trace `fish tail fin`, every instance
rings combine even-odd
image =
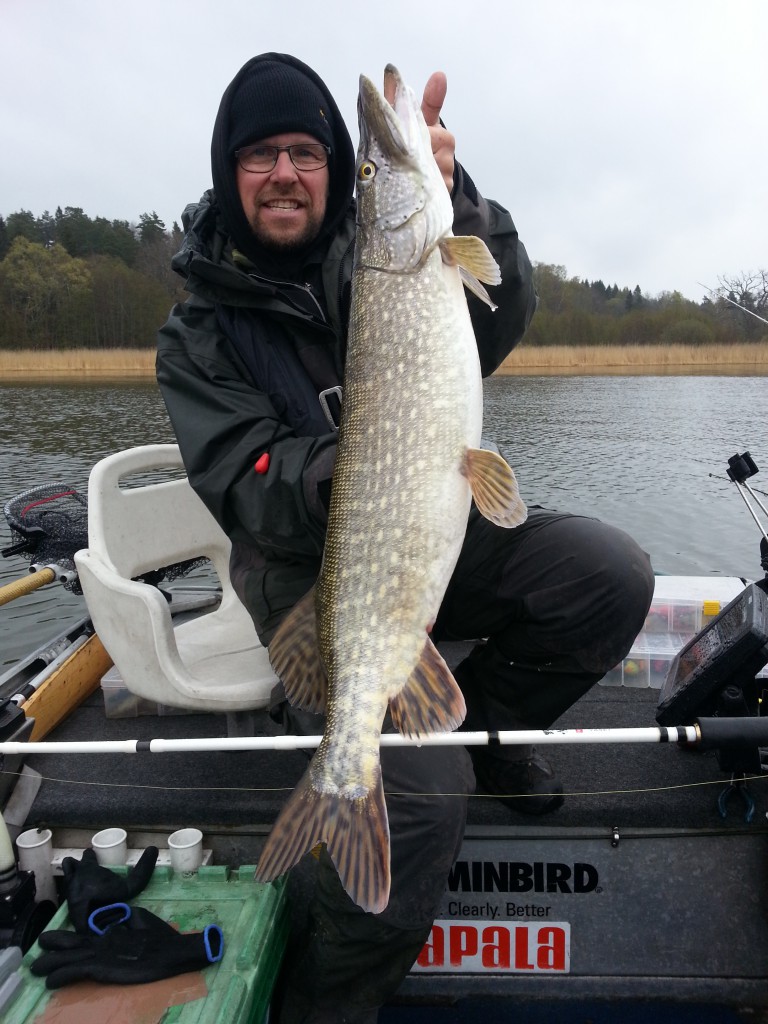
[[[473,498],[481,514],[498,526],[509,528],[520,525],[527,517],[527,509],[520,495],[514,472],[499,453],[485,449],[468,448],[465,454],[462,471],[467,478],[471,488]]]
[[[373,786],[364,797],[348,799],[335,793],[322,793],[313,786],[309,768],[302,778],[275,822],[258,862],[255,878],[260,882],[271,881],[287,871],[320,841],[324,841],[345,890],[354,902],[367,912],[380,914],[388,904],[390,885],[390,856],[388,819],[380,771]]]
[[[462,723],[466,714],[466,707],[463,695],[449,668],[431,640],[427,638],[422,654],[406,684],[390,701],[390,708],[394,725],[402,735],[412,737],[431,733],[452,731]]]

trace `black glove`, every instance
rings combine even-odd
[[[64,892],[68,903],[69,915],[75,930],[81,934],[89,934],[88,920],[91,914],[96,910],[107,905],[127,902],[143,890],[151,877],[158,855],[158,848],[150,845],[143,853],[136,865],[123,877],[110,869],[99,865],[94,851],[90,848],[85,850],[80,861],[70,857],[63,858]]]
[[[224,948],[223,933],[217,925],[208,925],[203,932],[183,934],[144,908],[118,904],[96,912],[91,917],[92,931],[84,935],[67,930],[44,932],[39,937],[39,946],[46,951],[29,966],[35,976],[45,976],[47,989],[55,989],[83,980],[117,984],[133,984],[150,982],[200,969],[222,959]],[[113,920],[116,913],[121,914],[120,920],[101,930],[100,918]]]

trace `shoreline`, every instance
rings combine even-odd
[[[768,342],[723,346],[648,345],[634,346],[520,346],[507,357],[496,372],[496,376],[528,374],[640,374],[692,374],[723,373],[759,376],[768,375]],[[155,349],[124,349],[18,350],[0,350],[0,375],[5,379],[30,379],[68,377],[155,377]]]
[[[651,374],[705,374],[709,372],[762,376],[768,374],[768,342],[722,346],[667,345],[659,344],[628,346],[526,346],[524,342],[505,359],[494,375],[501,376],[520,374],[594,374],[646,373]]]

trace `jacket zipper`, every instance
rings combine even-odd
[[[317,311],[318,317],[324,326],[329,326],[325,313],[320,303],[314,293],[310,284],[306,283],[302,285],[291,281],[285,281],[267,278],[254,273],[249,273],[249,277],[259,282],[285,289],[297,289],[306,293],[311,299]],[[306,310],[294,305],[295,310],[306,315]],[[290,298],[286,296],[290,302]]]

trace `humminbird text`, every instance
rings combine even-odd
[[[457,861],[449,874],[448,887],[451,892],[554,893],[585,893],[595,891],[598,885],[599,878],[597,869],[591,864],[578,862],[571,864],[552,862],[506,862]]]

